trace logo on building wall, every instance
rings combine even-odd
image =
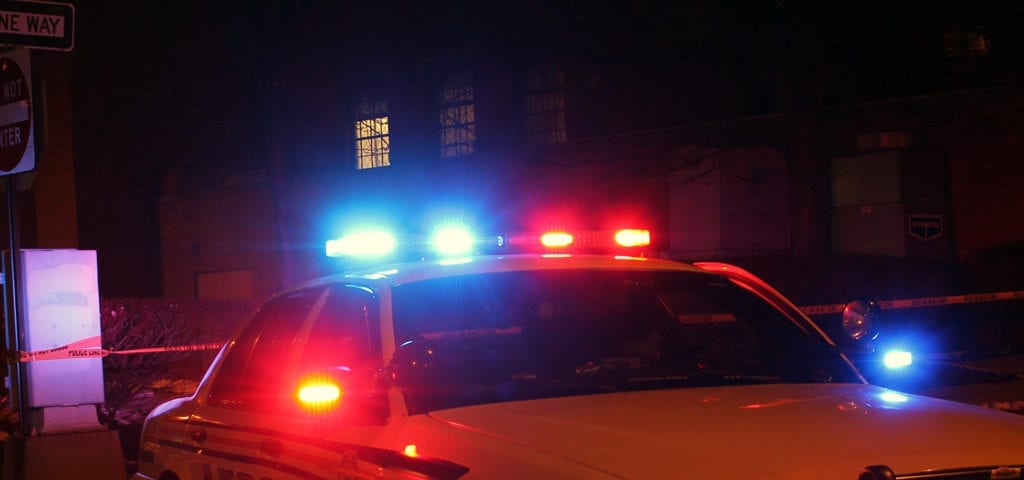
[[[943,221],[941,215],[908,214],[908,222],[909,234],[914,237],[924,241],[930,241],[942,235],[943,231]]]

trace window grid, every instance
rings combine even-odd
[[[355,111],[356,119],[354,123],[355,133],[355,148],[357,169],[366,169],[390,166],[390,142],[389,119],[387,112],[387,103],[383,100],[363,101],[357,105]]]
[[[566,133],[566,105],[564,89],[564,76],[561,67],[531,69],[527,81],[526,110],[526,133],[528,141],[533,144],[539,145],[565,142],[567,138]]]
[[[474,96],[471,77],[468,72],[450,77],[440,89],[439,96],[439,112],[441,156],[447,158],[472,154],[475,150],[476,134]]]
[[[363,169],[390,166],[390,146],[388,117],[378,117],[356,121],[356,146],[357,168]]]

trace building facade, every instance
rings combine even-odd
[[[338,142],[331,157],[342,166],[332,169],[317,165],[291,168],[288,153],[241,191],[226,178],[202,191],[165,191],[161,214],[165,295],[184,295],[266,295],[279,287],[345,267],[323,257],[323,241],[343,233],[346,226],[376,222],[418,232],[453,215],[497,232],[570,224],[627,222],[653,226],[659,254],[686,260],[798,255],[792,241],[794,217],[792,163],[781,115],[635,132],[591,138],[572,137],[572,108],[544,124],[566,129],[532,130],[526,106],[499,128],[486,128],[483,120],[450,129],[443,105],[436,112],[434,135],[404,139],[401,119],[389,117],[370,126],[356,114],[345,142]],[[828,257],[884,257],[945,263],[970,263],[979,252],[1014,244],[1024,237],[1024,227],[1010,219],[1024,216],[1024,197],[1017,188],[1024,174],[1012,166],[1022,152],[1016,110],[1022,105],[1016,88],[932,95],[823,109],[813,143],[817,173],[814,188],[827,218],[814,224],[829,241],[825,248]],[[487,99],[480,98],[471,116],[463,112],[461,118],[487,117]],[[323,145],[291,144],[297,158]],[[242,282],[247,287],[209,287],[220,282]],[[551,141],[541,145],[530,143],[539,137]],[[486,138],[493,131],[501,140]]]

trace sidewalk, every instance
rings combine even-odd
[[[995,372],[1008,373],[1012,373],[1024,375],[1024,352],[1014,354],[992,357],[969,359],[962,359],[950,360],[949,363],[969,368]]]
[[[948,364],[981,372],[1007,374],[1004,381],[987,381],[975,383],[954,384],[924,389],[921,393],[926,395],[1024,415],[1024,353],[1016,353],[1008,355],[978,358],[968,358],[964,357],[946,360]]]

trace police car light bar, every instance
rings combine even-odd
[[[609,251],[626,248],[632,249],[650,246],[650,231],[645,229],[622,229],[614,231],[594,231],[570,232],[561,230],[530,234],[515,234],[507,236],[475,236],[463,228],[449,227],[439,231],[428,241],[400,241],[388,233],[379,231],[359,232],[326,242],[326,255],[332,257],[352,256],[361,257],[378,257],[390,254],[398,250],[420,254],[429,249],[442,257],[447,257],[480,253],[473,251],[504,252],[564,253],[570,251]]]

